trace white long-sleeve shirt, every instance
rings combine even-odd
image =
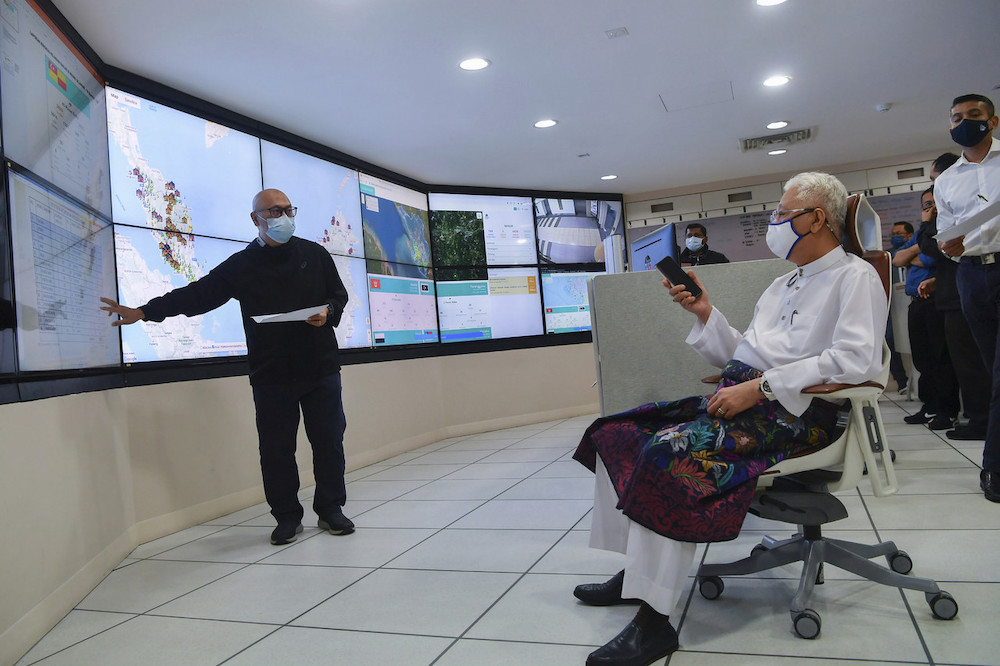
[[[980,163],[969,162],[963,154],[955,164],[944,171],[934,183],[934,196],[938,211],[937,228],[940,233],[968,219],[994,202],[1000,200],[1000,140],[993,138],[990,150]],[[963,256],[978,256],[1000,251],[1000,217],[995,217],[965,236]]]
[[[887,301],[881,279],[871,265],[837,247],[822,257],[775,280],[759,298],[749,328],[742,334],[731,326],[720,311],[714,308],[706,324],[697,321],[686,341],[709,363],[721,367],[730,359],[736,359],[762,371],[777,399],[793,415],[802,415],[813,397],[801,394],[803,388],[820,383],[860,383],[877,376],[882,366],[882,347],[887,317]]]

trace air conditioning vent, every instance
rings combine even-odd
[[[652,213],[669,212],[674,210],[674,202],[664,202],[666,203],[652,204],[650,208]]]
[[[814,132],[812,128],[802,129],[779,133],[770,134],[762,136],[740,139],[742,152],[754,150],[773,149],[781,147],[785,147],[797,143],[812,140]]]

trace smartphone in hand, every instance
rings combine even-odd
[[[674,285],[684,285],[691,295],[696,298],[701,295],[702,290],[695,282],[672,257],[668,256],[656,264],[656,268]]]

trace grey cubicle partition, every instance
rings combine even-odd
[[[662,284],[662,276],[655,271],[597,276],[591,283],[590,293],[594,343],[601,411],[603,415],[614,414],[648,402],[668,400],[712,391],[699,379],[719,372],[703,360],[684,342],[695,321],[694,316],[675,304]],[[736,329],[743,330],[749,324],[758,297],[775,278],[793,269],[794,265],[780,258],[696,267],[695,273],[705,286],[710,300]]]

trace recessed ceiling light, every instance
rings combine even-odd
[[[461,69],[469,71],[475,71],[483,69],[487,67],[491,64],[489,60],[478,57],[474,57],[462,61],[459,65]]]
[[[776,75],[769,78],[763,81],[763,85],[770,87],[781,86],[787,84],[791,79],[791,77],[784,75]]]
[[[756,4],[760,6],[772,6],[776,5],[781,4],[787,0],[756,0]]]
[[[790,122],[781,120],[777,121],[771,122],[766,125],[766,129],[773,130],[781,129],[788,126]]]
[[[772,156],[781,155],[787,153],[787,149],[777,149],[769,151],[768,152],[767,154]]]
[[[609,174],[607,175],[601,176],[601,180],[612,180],[617,179],[618,176],[613,174]]]
[[[557,121],[553,119],[544,119],[538,121],[534,123],[534,127],[539,128],[549,128],[555,126],[557,123]]]

